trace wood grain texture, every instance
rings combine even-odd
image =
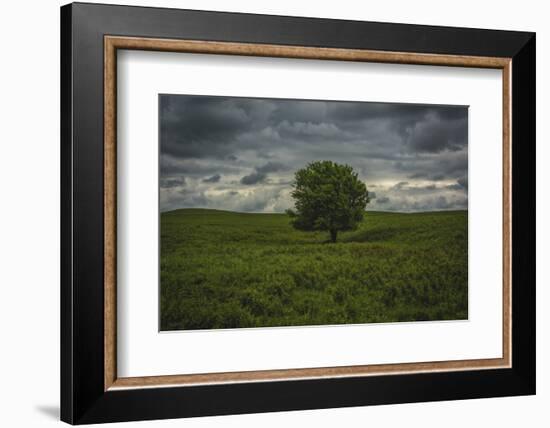
[[[112,385],[110,389],[125,389],[143,387],[167,387],[174,386],[219,384],[230,383],[295,380],[315,378],[331,378],[354,377],[381,375],[392,375],[414,373],[446,371],[460,371],[476,369],[496,369],[508,366],[503,358],[495,359],[460,360],[454,361],[411,363],[352,366],[294,369],[288,369],[218,373],[138,377],[118,378]]]
[[[478,369],[491,369],[511,367],[511,181],[511,62],[510,58],[426,54],[344,49],[186,40],[180,40],[105,36],[104,41],[104,189],[104,231],[104,329],[104,360],[105,390],[116,389],[141,388],[248,382],[292,380],[318,378],[330,378],[446,371],[460,371]],[[116,49],[163,51],[190,53],[236,55],[390,63],[488,68],[502,69],[503,75],[503,305],[503,358],[432,362],[273,370],[120,378],[116,374],[116,171]]]
[[[343,49],[316,47],[288,46],[278,45],[204,41],[163,39],[128,37],[106,36],[106,43],[110,44],[116,49],[147,50],[192,53],[232,55],[310,59],[374,62],[386,63],[453,66],[485,68],[503,68],[510,61],[506,58],[427,54],[402,52],[389,52],[355,49]]]
[[[506,362],[508,367],[512,367],[512,303],[511,299],[512,291],[512,176],[512,132],[511,128],[512,106],[512,93],[511,89],[512,79],[512,66],[510,60],[504,67],[502,72],[503,92],[503,183],[503,246],[503,357]]]
[[[112,43],[105,43],[104,82],[104,113],[105,117],[104,126],[104,330],[104,387],[106,391],[116,379],[116,249],[116,228],[117,224],[116,215],[116,191],[117,185],[116,146],[116,50]]]

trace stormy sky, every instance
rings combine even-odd
[[[295,171],[316,160],[330,160],[351,165],[366,184],[372,198],[367,210],[402,211],[408,212],[455,209],[467,209],[468,185],[468,109],[464,106],[452,106],[382,103],[245,98],[185,95],[159,95],[160,154],[160,208],[162,212],[180,208],[208,208],[246,212],[282,212],[294,205],[290,196],[292,179]]]

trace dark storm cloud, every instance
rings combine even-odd
[[[294,172],[313,160],[329,160],[350,164],[371,187],[377,189],[376,205],[384,205],[384,209],[399,210],[444,209],[467,206],[467,159],[468,107],[407,104],[311,101],[175,95],[161,95],[159,100],[161,153],[160,162],[161,184],[161,209],[165,210],[180,207],[226,207],[239,211],[283,211],[293,204],[289,194]],[[371,209],[376,204],[372,196]]]
[[[245,176],[241,178],[240,183],[247,185],[251,185],[263,182],[267,179],[269,173],[281,171],[287,168],[282,164],[277,162],[269,162],[264,165],[256,167],[254,172]],[[283,182],[280,184],[288,184],[288,182]]]
[[[185,177],[162,177],[160,180],[160,187],[163,188],[172,188],[179,187],[185,185]]]
[[[245,185],[253,185],[262,182],[266,179],[267,175],[264,173],[256,172],[254,172],[241,178],[240,182]]]
[[[458,151],[466,145],[467,139],[467,118],[462,118],[458,119],[444,120],[437,114],[429,114],[422,121],[418,121],[413,127],[409,128],[407,143],[412,150],[416,152],[439,152],[446,150]]]
[[[160,163],[160,172],[163,177],[172,176],[206,177],[211,176],[234,173],[240,171],[240,167],[218,159],[198,159],[177,157],[165,154],[161,154]]]
[[[160,133],[163,146],[161,151],[169,155],[194,158],[209,157],[230,157],[235,155],[231,152],[233,148],[239,149],[248,145],[238,138],[244,133],[258,128],[265,119],[270,110],[270,102],[262,100],[216,97],[188,96],[178,96],[162,95],[160,99]],[[250,147],[254,146],[251,141]]]
[[[269,162],[264,165],[255,168],[258,173],[262,173],[266,174],[268,173],[280,171],[286,169],[284,165],[280,163],[276,162]]]
[[[409,179],[426,179],[430,181],[440,181],[445,179],[445,174],[443,173],[430,174],[425,172],[417,172],[406,177]]]
[[[204,179],[202,181],[205,183],[216,183],[220,181],[221,177],[221,175],[220,174],[216,174],[212,176]]]
[[[468,164],[467,147],[457,151],[449,151],[441,153],[421,154],[402,161],[398,161],[392,164],[397,174],[402,173],[406,174],[406,179],[411,180],[444,181],[442,180],[455,180],[466,175],[468,170]]]

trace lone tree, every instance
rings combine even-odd
[[[295,202],[295,211],[287,209],[287,214],[292,218],[291,222],[294,228],[306,231],[325,230],[330,232],[331,241],[336,242],[338,231],[355,230],[363,219],[365,207],[369,201],[368,191],[364,183],[358,179],[358,175],[351,166],[338,164],[331,161],[318,161],[309,164],[296,172],[291,195]]]

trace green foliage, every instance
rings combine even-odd
[[[466,211],[405,214],[365,212],[366,220],[354,231],[343,232],[338,243],[327,245],[324,231],[308,232],[292,229],[285,214],[248,214],[208,210],[184,209],[161,214],[161,329],[169,330],[254,327],[467,319],[468,311],[468,232]]]
[[[292,218],[291,223],[297,230],[310,231],[321,230],[330,232],[331,241],[335,243],[338,231],[356,230],[359,223],[363,220],[365,208],[369,201],[368,192],[365,184],[358,179],[358,175],[353,170],[351,166],[338,164],[331,161],[318,161],[309,164],[296,172],[291,195],[295,201],[295,211],[288,210],[287,214]]]

